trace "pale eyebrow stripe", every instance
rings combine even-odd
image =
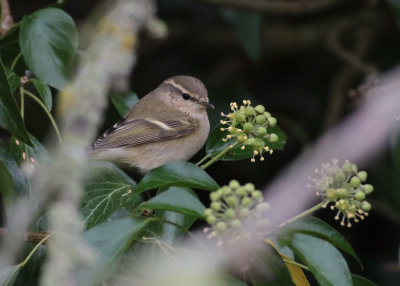
[[[193,96],[193,94],[191,93],[186,89],[180,85],[176,83],[173,79],[170,79],[164,82],[173,86],[181,91],[190,95]]]
[[[162,129],[165,130],[175,130],[166,124],[158,120],[153,119],[149,118],[146,118],[146,122],[147,121],[156,125]]]

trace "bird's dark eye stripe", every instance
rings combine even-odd
[[[189,100],[191,98],[189,94],[185,93],[182,93],[182,98],[185,100]]]

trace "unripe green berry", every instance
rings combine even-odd
[[[239,182],[236,180],[231,180],[229,184],[229,187],[232,189],[234,189],[240,186]]]
[[[253,191],[251,195],[252,195],[252,197],[258,200],[263,198],[262,192],[258,190],[254,190],[256,191]]]
[[[207,216],[212,215],[213,211],[212,209],[208,208],[207,207],[204,211],[205,216]]]
[[[255,111],[253,107],[249,106],[248,105],[245,109],[245,115],[248,116],[254,115]]]
[[[263,114],[265,111],[265,107],[262,105],[257,105],[255,108],[256,112],[260,114]]]
[[[361,191],[357,191],[355,195],[356,200],[360,201],[364,200],[366,196],[365,197],[365,193]]]
[[[244,186],[245,189],[249,192],[254,191],[255,189],[255,188],[254,184],[250,183],[246,183]]]
[[[342,168],[342,169],[345,173],[349,173],[348,174],[352,172],[352,164],[348,161],[347,160],[343,163]]]
[[[239,111],[235,113],[235,117],[238,123],[242,123],[246,120],[246,116],[244,111],[240,110],[242,111]]]
[[[271,117],[271,114],[268,112],[264,112],[264,114],[263,114],[266,119],[267,117],[267,119]]]
[[[349,206],[349,202],[347,200],[343,200],[343,199],[339,201],[337,201],[339,202],[335,205],[338,210],[345,211]]]
[[[238,219],[234,219],[231,223],[232,227],[235,228],[240,228],[242,225],[241,221]]]
[[[250,211],[248,208],[241,208],[239,212],[240,217],[247,217],[249,215]]]
[[[337,182],[342,182],[344,181],[346,177],[345,173],[341,170],[340,170],[335,174],[334,179]]]
[[[331,188],[327,190],[326,195],[329,201],[336,201],[338,198],[339,197],[337,191],[335,189]]]
[[[274,143],[278,141],[279,139],[278,135],[274,134],[276,133],[273,133],[269,134],[268,140],[270,143]]]
[[[207,223],[211,225],[214,225],[215,224],[217,220],[215,216],[213,215],[208,215],[206,218]]]
[[[250,122],[248,122],[244,124],[243,127],[243,131],[247,134],[251,133],[253,131],[254,127]]]
[[[236,190],[236,194],[240,196],[245,196],[247,193],[246,188],[242,186],[238,187]]]
[[[370,211],[371,209],[371,204],[366,201],[364,201],[363,203],[362,201],[361,209],[366,212]]]
[[[244,143],[245,145],[254,146],[258,143],[256,139],[254,138],[248,138]]]
[[[210,192],[210,198],[212,201],[216,201],[220,199],[221,196],[220,193],[216,192],[212,192],[211,194]]]
[[[355,173],[359,172],[358,171],[357,165],[353,164],[352,163],[351,169],[352,167],[352,172]]]
[[[220,210],[221,210],[221,203],[217,201],[215,201],[210,204],[211,209],[217,212]]]
[[[343,188],[340,188],[336,190],[338,197],[342,199],[347,197],[347,190]]]
[[[231,189],[227,186],[223,186],[220,190],[221,190],[221,194],[224,196],[229,195],[231,193]]]
[[[360,178],[356,177],[357,176],[353,176],[350,181],[350,183],[353,188],[357,188],[360,184],[361,182]]]
[[[225,212],[225,216],[230,219],[234,218],[235,216],[235,211],[232,209],[227,209]]]
[[[256,122],[259,124],[264,124],[266,121],[266,119],[264,115],[260,115],[256,116]]]
[[[237,206],[239,202],[237,197],[233,196],[229,196],[229,197],[225,199],[228,205],[232,207],[233,207]]]
[[[373,186],[369,184],[366,184],[362,187],[364,187],[364,192],[367,194],[369,194],[373,192],[374,188]]]
[[[242,199],[241,204],[246,207],[251,205],[253,202],[253,200],[251,198],[247,197],[246,197]]]
[[[257,205],[256,210],[263,213],[268,211],[270,207],[270,205],[268,203],[264,202],[265,203],[261,203]]]
[[[360,178],[361,182],[365,182],[367,180],[367,176],[368,176],[366,171],[361,171],[357,173],[357,177]]]
[[[270,126],[273,127],[277,124],[277,122],[276,118],[272,117],[270,117],[267,119]]]
[[[246,141],[247,136],[243,134],[241,134],[237,136],[237,138],[238,142],[242,143]]]
[[[226,223],[222,222],[218,222],[215,227],[216,230],[221,232],[226,230],[227,228]]]
[[[260,137],[264,137],[267,133],[267,129],[265,127],[261,126],[257,129],[257,135]]]

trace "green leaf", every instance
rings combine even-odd
[[[25,62],[35,75],[41,79],[45,83],[55,88],[60,89],[72,76],[72,68],[71,64],[76,54],[76,50],[78,43],[78,34],[73,19],[62,10],[55,8],[48,8],[37,11],[30,15],[23,18],[19,37],[20,41],[21,49]]]
[[[8,171],[11,177],[14,189],[14,196],[25,194],[28,189],[28,182],[25,177],[18,165],[10,153],[7,149],[6,145],[0,140],[0,161]]]
[[[133,193],[138,194],[145,191],[162,187],[163,188],[171,186],[183,186],[191,188],[213,191],[219,188],[218,184],[201,168],[189,162],[173,162],[154,169],[147,173],[134,189]]]
[[[9,68],[5,66],[4,67],[7,78],[8,83],[10,87],[11,93],[14,93],[17,88],[19,87],[20,83],[20,77]]]
[[[338,250],[327,241],[308,235],[298,233],[294,235],[289,245],[294,252],[310,269],[321,286],[333,286],[337,285],[346,286],[352,286],[352,279],[346,261]]]
[[[262,23],[262,17],[260,13],[253,12],[249,11],[238,10],[229,8],[224,8],[222,11],[222,15],[226,22],[230,24],[234,30],[237,38],[249,57],[253,60],[256,61],[260,59],[262,51],[261,33]]]
[[[14,193],[14,189],[13,182],[11,176],[11,175],[3,163],[0,162],[0,194],[7,213],[9,212],[7,210],[11,200],[11,202],[15,199]]]
[[[151,219],[131,218],[124,218],[100,224],[83,233],[83,238],[97,251],[97,261],[88,267],[80,267],[78,274],[78,285],[83,285],[87,286],[99,284],[113,274],[120,259],[121,255],[131,244],[137,236],[146,226]]]
[[[83,201],[83,206],[82,211],[86,228],[90,228],[105,220],[119,208],[123,208],[130,200],[138,199],[138,197],[130,194],[136,183],[120,169],[111,163],[107,162],[93,162],[88,166],[89,174],[85,182],[85,195]]]
[[[5,65],[7,66],[11,66],[13,61],[20,51],[19,38],[20,25],[18,24],[14,25],[6,34],[0,37],[0,54]]]
[[[32,143],[32,147],[26,144],[14,136],[10,138],[9,146],[10,152],[13,157],[19,166],[24,162],[26,163],[35,165],[35,161],[42,162],[44,158],[49,156],[48,152],[38,139],[35,138],[32,134],[28,133],[30,139]]]
[[[30,145],[31,143],[18,107],[11,93],[10,87],[8,81],[5,69],[2,63],[0,61],[0,126]]]
[[[378,286],[378,285],[371,281],[361,276],[354,274],[352,274],[352,276],[353,286]]]
[[[135,92],[129,91],[127,95],[123,97],[116,95],[111,95],[111,99],[114,106],[117,111],[121,117],[124,117],[128,112],[139,100],[139,99]]]
[[[50,112],[52,108],[52,94],[50,89],[48,85],[44,84],[39,78],[32,78],[30,81],[32,82],[34,86],[42,100],[45,105]]]
[[[14,267],[8,269],[8,277],[3,285],[8,286],[13,286],[22,268],[28,264],[28,263],[37,252],[40,247],[50,236],[48,236],[41,240],[41,242],[36,244],[33,248],[28,254],[24,261]],[[4,280],[1,276],[0,281]]]
[[[163,218],[161,219],[171,222],[182,227],[175,226],[169,223],[163,223],[161,227],[160,235],[159,239],[169,244],[173,244],[179,241],[183,237],[187,234],[187,230],[191,227],[196,220],[195,217],[172,211],[156,211],[156,216]]]
[[[170,187],[170,188],[138,206],[139,209],[143,209],[166,210],[173,211],[193,216],[199,218],[204,218],[204,211],[205,207],[200,201],[197,197],[193,196],[190,192],[192,190],[182,187]]]
[[[226,148],[231,144],[233,145],[236,141],[236,137],[224,142],[221,140],[227,137],[228,131],[221,131],[221,124],[218,124],[210,134],[206,143],[206,153],[212,156],[216,155]],[[241,144],[236,145],[219,160],[229,161],[230,160],[238,160],[245,159],[253,157],[253,150],[247,146],[245,150],[241,150]],[[268,133],[275,133],[279,138],[277,142],[273,143],[269,143],[265,137],[264,141],[266,146],[273,150],[281,150],[284,148],[286,141],[286,134],[277,126],[272,128],[268,126]]]
[[[299,232],[318,237],[328,241],[330,243],[346,252],[355,258],[359,262],[362,268],[362,264],[360,260],[354,250],[348,242],[338,231],[328,224],[321,220],[315,217],[309,217],[302,220],[287,227],[287,232]]]

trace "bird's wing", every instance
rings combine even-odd
[[[147,143],[163,141],[188,135],[196,131],[199,127],[197,122],[191,118],[187,117],[188,118],[166,119],[144,118],[129,120],[125,118],[116,123],[113,127],[106,131],[93,145],[93,151],[104,149],[139,145]]]

